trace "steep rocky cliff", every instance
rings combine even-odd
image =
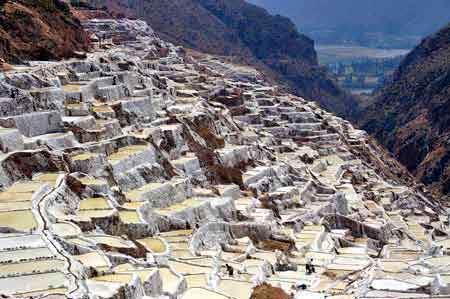
[[[450,145],[448,141],[450,131],[450,25],[424,40],[403,61],[394,75],[393,81],[380,90],[374,99],[374,103],[368,110],[362,122],[362,126],[374,135],[392,151],[399,160],[423,182],[432,186],[434,190],[447,194],[450,194]]]
[[[355,113],[356,101],[337,86],[335,82],[329,78],[325,70],[319,67],[313,41],[306,36],[299,33],[293,23],[288,19],[278,15],[272,16],[264,9],[241,0],[140,0],[136,1],[124,0],[105,0],[103,1],[91,1],[101,7],[105,4],[114,16],[126,16],[137,17],[145,20],[164,38],[172,42],[197,50],[213,54],[232,57],[235,62],[247,63],[257,67],[270,77],[285,84],[289,89],[297,94],[309,99],[313,99],[329,110],[346,117]]]
[[[2,0],[0,3],[0,57],[7,61],[16,63],[26,60],[50,60],[71,57],[75,51],[84,51],[88,49],[88,36],[84,31],[79,23],[71,14],[68,5],[58,0]]]

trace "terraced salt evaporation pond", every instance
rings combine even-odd
[[[182,211],[185,209],[200,206],[204,201],[192,198],[190,198],[180,203],[174,204],[166,208],[154,209],[154,212],[163,215],[169,215],[178,212]]]
[[[98,154],[97,153],[93,153],[87,152],[88,153],[84,153],[76,155],[70,158],[74,161],[82,161],[90,159],[98,156]]]
[[[219,293],[208,290],[204,288],[197,288],[193,287],[195,288],[190,288],[185,292],[181,298],[184,299],[230,299],[230,297],[224,295]]]
[[[30,207],[30,202],[28,201],[9,202],[1,202],[0,200],[0,212],[5,211],[11,211],[12,209],[17,210],[22,210],[29,209]]]
[[[142,222],[139,215],[137,211],[120,211],[119,214],[120,219],[125,223],[137,223],[135,224],[142,223]]]
[[[85,239],[76,238],[72,238],[68,240],[71,242],[71,243],[83,246],[90,246],[93,244],[90,242],[85,240]]]
[[[155,190],[162,187],[165,184],[159,183],[149,183],[139,188],[126,192],[125,195],[128,200],[135,201],[140,201],[142,196],[147,192],[149,192]]]
[[[93,112],[102,113],[114,113],[114,110],[109,106],[105,104],[98,104],[100,105],[96,105],[92,108],[93,110]]]
[[[66,279],[65,275],[60,272],[50,272],[52,273],[47,273],[26,275],[13,277],[4,278],[0,279],[0,290],[5,294],[16,294],[35,292],[43,291],[51,289],[65,289],[64,286]],[[17,291],[20,290],[20,293]]]
[[[99,218],[108,216],[113,214],[114,211],[105,198],[101,197],[95,197],[93,198],[87,198],[81,201],[79,205],[79,208],[76,214],[76,219],[85,220],[92,218]],[[85,183],[99,184],[103,184],[97,180],[93,179],[85,179]]]
[[[8,275],[20,273],[32,273],[33,271],[38,272],[47,272],[57,270],[62,270],[64,266],[65,262],[62,260],[52,259],[50,260],[34,261],[18,263],[4,264],[6,265],[0,265],[0,272],[3,276]]]
[[[24,181],[26,182],[20,182],[13,185],[6,190],[5,193],[13,195],[16,194],[22,194],[26,193],[31,194],[39,190],[42,186],[42,182],[38,182],[28,181],[30,182]]]
[[[122,207],[126,209],[136,210],[138,209],[146,203],[144,202],[127,202],[123,204]]]
[[[79,206],[79,210],[104,210],[111,209],[111,207],[106,199],[102,197],[98,197],[94,198],[88,198],[81,201]]]
[[[108,184],[104,181],[103,180],[90,177],[84,177],[80,179],[80,182],[85,185],[94,185],[101,186],[99,185],[104,185]]]
[[[111,164],[112,163],[116,163],[126,158],[127,158],[131,155],[145,150],[149,147],[146,145],[131,145],[133,146],[129,146],[121,148],[115,153],[107,157]]]
[[[86,104],[78,103],[75,103],[71,104],[66,104],[65,107],[67,110],[76,109],[81,109],[86,106],[84,105]]]
[[[51,225],[51,231],[56,234],[63,237],[77,236],[81,233],[81,229],[74,224],[69,222],[65,223],[56,223]]]
[[[114,210],[110,209],[107,209],[103,210],[82,210],[78,211],[75,217],[70,217],[68,218],[73,218],[79,220],[86,221],[90,221],[91,218],[102,218],[110,216],[114,213]]]
[[[91,252],[89,253],[88,253],[76,256],[74,257],[77,259],[84,265],[89,267],[93,267],[99,270],[103,269],[107,269],[111,266],[109,262],[104,256],[97,252]]]
[[[22,192],[24,193],[18,192],[12,192],[9,190],[7,190],[3,192],[0,192],[0,202],[7,203],[12,203],[11,205],[13,208],[13,204],[17,202],[22,202],[26,201],[31,202],[32,198],[32,193],[30,192]]]
[[[82,87],[86,85],[89,82],[85,82],[84,85],[81,81],[80,84],[71,84],[63,85],[62,88],[64,92],[69,92],[67,93],[74,92],[80,92]]]
[[[45,295],[47,299],[67,299],[66,295],[61,295],[67,293],[68,289],[64,287],[65,288],[55,288],[44,290],[37,291],[33,292],[23,293],[18,293],[17,296],[24,297],[32,297],[41,296]]]
[[[250,298],[252,291],[253,286],[251,282],[249,282],[227,279],[223,279],[225,280],[222,280],[219,287],[222,292],[234,298],[239,299],[245,299]]]
[[[134,248],[136,247],[133,242],[126,240],[123,239],[119,237],[111,236],[89,236],[87,238],[97,244],[102,244],[117,248]]]
[[[184,249],[172,249],[171,251],[171,255],[176,258],[183,259],[187,259],[195,257],[196,256],[193,256],[190,250]]]
[[[42,188],[46,184],[54,185],[59,174],[41,174],[34,177],[32,181],[19,182],[11,186],[4,191],[0,193],[0,226],[15,228],[20,231],[29,232],[37,227],[37,223],[34,215],[31,210],[32,206],[31,201],[34,193]]]
[[[116,273],[115,274],[111,274],[99,276],[92,278],[93,281],[102,282],[122,284],[127,284],[131,282],[135,273],[139,278],[143,282],[147,281],[152,273],[158,270],[156,268],[140,269],[134,269],[132,265],[128,264],[124,264],[116,267],[112,270]]]
[[[188,288],[207,288],[207,284],[206,275],[204,274],[193,274],[189,275],[185,275],[185,277]]]
[[[137,274],[141,281],[143,282],[147,281],[150,276],[154,271],[158,271],[163,281],[163,288],[165,292],[175,292],[179,283],[181,281],[179,277],[173,273],[170,269],[166,268],[155,268],[135,269],[132,265],[128,264],[123,264],[118,266],[113,269],[115,273],[114,274],[102,275],[91,279],[94,281],[102,282],[115,283],[126,284],[131,282],[134,274]]]
[[[158,268],[136,268],[136,266],[129,263],[125,263],[127,264],[121,264],[112,269],[115,273],[124,274],[137,274],[141,280],[143,282],[147,281],[150,275],[155,272],[158,271]]]
[[[208,273],[210,270],[210,266],[213,260],[209,260],[209,264],[207,265],[202,265],[196,264],[197,260],[193,259],[194,260],[187,260],[182,262],[180,261],[169,261],[169,265],[178,273],[189,274],[197,274]]]
[[[114,274],[94,277],[93,280],[98,281],[110,282],[117,283],[124,283],[124,284],[132,282],[133,274],[124,273],[120,273],[118,274]]]
[[[143,282],[147,281],[151,274],[155,271],[157,270],[153,269],[142,269],[134,270],[130,269],[130,270],[125,271],[132,275],[133,274],[137,274],[141,281],[142,282]]]
[[[145,247],[145,248],[151,252],[156,253],[163,253],[167,251],[167,248],[164,242],[161,240],[157,238],[147,238],[143,239],[140,239],[136,241]]]
[[[117,121],[114,119],[97,119],[95,120],[96,124],[96,128],[97,130],[101,130],[105,128],[107,125],[111,125],[115,123]]]
[[[11,251],[2,251],[0,255],[0,262],[12,261],[14,262],[22,260],[29,260],[37,258],[48,258],[55,257],[54,253],[50,251],[47,247],[43,247],[41,248],[36,248],[26,249]],[[4,240],[0,239],[0,243]]]
[[[160,275],[163,281],[163,290],[166,292],[171,293],[175,293],[177,289],[177,287],[180,282],[180,278],[173,273],[170,269],[166,268],[159,268]]]
[[[444,249],[446,249],[450,248],[450,239],[446,239],[444,240],[438,241],[436,242],[438,246],[443,246]]]
[[[37,222],[31,210],[19,210],[17,211],[9,211],[0,213],[0,226],[7,227],[11,227],[20,231],[24,231],[25,232],[33,230],[37,228]]]

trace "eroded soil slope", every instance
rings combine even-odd
[[[17,63],[26,60],[51,60],[72,57],[75,51],[84,51],[88,49],[88,35],[82,28],[79,22],[71,14],[68,6],[57,0],[6,0],[0,1],[0,57],[9,62]]]

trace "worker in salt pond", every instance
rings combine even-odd
[[[228,274],[228,276],[233,277],[234,275],[234,268],[228,264],[224,265],[226,266],[226,270]]]
[[[315,269],[314,265],[313,264],[313,259],[311,258],[309,259],[308,259],[305,266],[306,274],[309,275],[316,272]]]

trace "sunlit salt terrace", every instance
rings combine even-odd
[[[174,45],[141,31],[145,23],[125,19],[85,21],[92,33],[105,32],[109,35],[132,36],[132,42],[95,48],[86,58],[14,68],[0,79],[0,294],[18,297],[49,298],[118,298],[247,299],[261,286],[297,298],[332,299],[385,298],[445,298],[450,291],[449,220],[441,204],[430,198],[414,184],[396,175],[401,172],[386,162],[386,154],[363,133],[346,121],[323,110],[313,103],[287,93],[266,82],[251,67],[237,66],[207,54],[194,60]],[[20,98],[10,92],[19,88]],[[21,88],[28,81],[33,88]]]

